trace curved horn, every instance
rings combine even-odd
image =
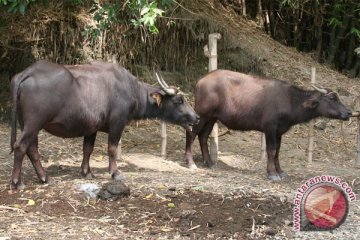
[[[327,94],[328,92],[326,89],[322,88],[320,88],[316,86],[313,84],[312,83],[312,87],[316,90],[324,94]]]
[[[167,87],[163,85],[163,83],[160,78],[158,73],[156,71],[155,75],[156,73],[157,80],[163,90],[165,88]]]
[[[166,83],[162,76],[163,75],[160,75],[160,79],[165,87],[168,88],[169,88],[168,84]]]
[[[166,91],[164,92],[170,95],[174,95],[176,94],[176,90],[169,87],[162,78],[162,77],[160,78],[158,73],[156,73],[157,80],[161,87],[163,91]]]

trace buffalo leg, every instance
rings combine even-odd
[[[270,180],[277,181],[281,180],[281,179],[276,169],[275,164],[275,160],[277,145],[276,133],[272,131],[268,132],[265,132],[266,142],[266,149],[268,158],[267,165],[267,171],[268,177]]]
[[[209,136],[216,121],[216,119],[211,119],[206,123],[205,123],[203,128],[200,130],[199,135],[199,140],[202,154],[205,165],[209,168],[213,168],[215,165],[215,163],[210,157],[207,141]]]
[[[91,172],[90,167],[89,160],[94,148],[94,145],[96,137],[96,131],[95,133],[89,136],[85,136],[84,138],[83,147],[83,160],[81,166],[81,174],[86,178],[93,178],[94,176]]]
[[[21,135],[18,141],[15,142],[14,147],[14,162],[11,180],[11,184],[13,188],[18,189],[24,189],[25,185],[23,183],[21,178],[22,172],[22,165],[25,153],[28,151],[29,146],[33,145],[35,141],[36,135],[37,137],[37,132],[35,133],[33,132],[31,133],[24,130]]]
[[[281,143],[281,135],[277,135],[276,146],[276,151],[274,161],[275,167],[278,174],[281,178],[285,177],[286,175],[286,173],[282,171],[281,167],[280,166],[279,159],[279,155]]]
[[[49,180],[44,169],[41,164],[40,159],[40,155],[38,149],[38,138],[37,135],[33,143],[33,144],[30,145],[27,151],[27,154],[35,170],[38,177],[42,183],[46,183],[50,181]]]
[[[200,119],[200,122],[196,125],[194,126],[192,131],[186,131],[186,142],[185,155],[185,159],[190,169],[197,169],[197,167],[195,163],[194,164],[193,156],[192,147],[195,139],[197,135],[202,129],[204,126],[206,122],[204,119]]]
[[[125,179],[121,172],[118,168],[116,162],[118,146],[121,136],[122,133],[125,126],[121,126],[114,124],[112,125],[117,129],[113,129],[109,134],[108,141],[108,145],[109,165],[109,172],[111,175],[113,180],[117,181],[121,181]]]

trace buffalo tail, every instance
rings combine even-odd
[[[11,131],[11,138],[10,142],[11,150],[10,155],[14,150],[14,145],[16,141],[17,125],[17,102],[19,89],[20,85],[27,77],[22,73],[18,73],[20,74],[15,75],[12,80],[13,84],[12,95],[12,99],[13,105],[12,112]]]

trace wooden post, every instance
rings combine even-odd
[[[241,0],[242,4],[242,14],[245,18],[246,16],[246,11],[247,13],[246,6],[246,0]]]
[[[315,120],[311,120],[310,122],[309,129],[309,138],[308,155],[308,165],[310,166],[312,163],[313,159],[314,141],[314,128]],[[316,69],[317,68],[313,67],[311,69],[311,84],[315,84],[316,82]]]
[[[358,96],[355,103],[355,111],[358,111],[357,122],[358,131],[357,134],[357,160],[356,165],[360,167],[360,96]]]
[[[167,139],[166,122],[162,121],[161,124],[161,157],[166,158]]]
[[[261,161],[265,161],[266,159],[266,140],[265,135],[263,132],[261,135]]]
[[[205,45],[204,51],[205,55],[209,58],[209,65],[208,67],[210,72],[217,69],[217,39],[221,39],[221,35],[218,33],[211,33],[213,34],[209,34],[208,41],[208,49]],[[213,162],[217,161],[218,155],[218,125],[219,124],[215,123],[210,137],[210,157]]]

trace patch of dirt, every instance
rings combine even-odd
[[[168,155],[165,160],[160,157],[160,124],[156,121],[144,121],[127,127],[122,140],[123,161],[117,161],[126,178],[125,183],[131,187],[130,197],[114,201],[105,201],[97,199],[89,199],[75,187],[84,183],[93,183],[100,186],[109,182],[110,176],[107,172],[107,135],[99,133],[90,166],[97,179],[87,180],[80,177],[80,167],[82,156],[82,139],[60,139],[41,131],[39,138],[42,162],[53,181],[52,185],[43,185],[39,183],[30,161],[26,158],[23,165],[24,181],[27,187],[24,191],[14,192],[9,190],[9,182],[12,165],[12,157],[9,153],[9,126],[0,125],[0,237],[7,237],[11,239],[46,239],[50,238],[85,239],[132,239],[266,239],[313,239],[318,237],[329,238],[334,234],[347,236],[347,239],[356,239],[358,232],[360,205],[358,201],[352,202],[347,220],[340,228],[332,232],[311,233],[303,232],[297,233],[292,230],[292,203],[297,188],[309,178],[318,175],[335,175],[348,182],[356,194],[360,192],[360,170],[355,167],[355,122],[343,124],[340,133],[341,125],[339,121],[329,121],[324,131],[317,131],[315,159],[311,167],[307,166],[306,158],[307,132],[305,125],[297,126],[284,136],[280,163],[289,176],[281,182],[271,182],[266,179],[266,163],[260,160],[260,134],[256,132],[234,132],[220,137],[220,154],[216,169],[212,170],[204,168],[201,159],[198,143],[195,144],[196,163],[200,169],[194,172],[187,168],[183,158],[185,140],[184,131],[176,126],[168,125]],[[35,200],[33,204],[28,200]]]
[[[12,206],[7,210],[25,218],[28,223],[39,226],[39,231],[31,237],[36,238],[41,237],[44,232],[41,226],[43,221],[48,222],[85,220],[98,222],[108,225],[120,226],[125,232],[137,233],[143,236],[152,236],[157,237],[165,234],[170,238],[174,236],[190,237],[194,239],[215,239],[219,237],[228,238],[232,237],[247,238],[245,233],[250,234],[254,227],[265,230],[272,235],[276,234],[284,224],[283,219],[290,219],[289,211],[291,207],[289,203],[284,203],[275,198],[266,198],[259,196],[247,196],[239,194],[221,195],[188,188],[170,188],[171,190],[164,188],[146,192],[139,189],[134,189],[130,197],[115,201],[106,202],[99,200],[93,200],[87,201],[81,193],[66,190],[60,195],[43,196],[44,188],[35,187],[20,193],[13,193],[9,191],[1,191],[1,205]],[[12,233],[16,235],[26,234],[28,230],[19,223],[13,222],[7,233]],[[106,231],[107,226],[103,227],[97,226],[93,229],[99,228],[104,237],[111,236],[111,232]],[[62,229],[51,229],[50,238],[63,234]],[[80,231],[91,232],[88,223],[78,227]],[[34,200],[36,205],[28,205],[28,199]],[[7,223],[3,220],[1,225],[6,228]],[[276,216],[272,213],[276,211]]]

